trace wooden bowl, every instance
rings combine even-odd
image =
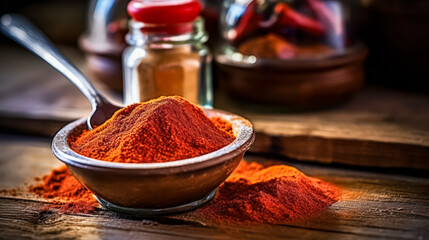
[[[310,59],[295,59],[291,60],[267,59],[254,58],[253,62],[245,61],[237,61],[223,54],[217,54],[215,57],[218,69],[219,69],[218,76],[219,85],[230,95],[241,100],[249,101],[254,103],[279,104],[291,107],[305,108],[310,107],[319,107],[341,102],[350,96],[360,88],[364,79],[364,60],[368,53],[367,47],[363,45],[358,45],[347,50],[343,53],[322,57]]]

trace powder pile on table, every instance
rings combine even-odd
[[[220,187],[214,200],[191,214],[197,217],[220,223],[244,223],[249,224],[272,223],[280,223],[298,220],[320,213],[332,204],[338,201],[341,191],[335,186],[315,178],[309,177],[295,168],[285,165],[266,166],[255,162],[249,163],[243,161],[236,170]],[[95,210],[98,205],[97,201],[93,198],[91,192],[78,183],[65,166],[52,172],[43,178],[44,182],[40,185],[29,187],[31,191],[45,198],[52,199],[57,203],[61,203],[63,205],[53,205],[50,207],[60,208],[60,212],[73,213],[89,213]]]
[[[89,213],[94,212],[99,205],[97,201],[93,196],[92,193],[79,183],[70,173],[66,166],[59,167],[61,168],[53,170],[42,178],[43,182],[29,187],[29,191],[34,193],[37,195],[46,199],[50,199],[58,205],[46,205],[44,210],[48,210],[51,208],[58,208],[60,212],[73,213]]]
[[[302,219],[320,213],[334,203],[338,201],[341,193],[340,189],[333,185],[316,178],[309,177],[293,167],[285,165],[266,165],[254,162],[249,163],[242,161],[234,173],[228,178],[224,184],[219,187],[218,193],[213,201],[195,212],[196,216],[220,223],[246,223],[250,224],[261,223],[283,223]]]

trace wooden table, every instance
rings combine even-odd
[[[34,183],[34,179],[61,165],[51,152],[50,145],[51,138],[33,137],[26,135],[17,135],[16,130],[51,135],[66,123],[76,118],[86,116],[90,111],[88,103],[74,87],[46,64],[24,50],[6,47],[0,50],[0,74],[2,82],[0,86],[0,127],[10,133],[0,133],[0,189],[19,188],[16,194],[0,190],[0,238],[5,239],[98,239],[154,238],[171,239],[183,238],[222,239],[230,238],[237,239],[249,238],[260,239],[292,238],[325,239],[329,238],[344,239],[429,239],[429,181],[426,171],[411,170],[421,177],[394,174],[385,167],[399,167],[395,172],[404,174],[404,167],[419,169],[428,169],[429,153],[429,96],[370,88],[364,90],[353,100],[339,107],[319,112],[277,114],[262,107],[256,112],[241,105],[234,105],[221,97],[216,101],[218,107],[242,114],[251,119],[255,125],[257,139],[251,151],[259,155],[246,155],[246,161],[266,161],[279,160],[296,167],[308,175],[320,178],[343,188],[342,200],[332,206],[320,215],[304,221],[281,225],[225,226],[203,221],[190,214],[149,219],[125,217],[100,208],[95,214],[61,214],[55,211],[43,211],[44,204],[53,204],[26,192],[28,185]],[[82,55],[76,54],[74,49],[65,53],[82,68]],[[293,162],[271,158],[267,154],[298,159],[305,163]],[[370,173],[368,168],[353,171],[351,165],[378,167]],[[336,168],[328,163],[337,163]],[[328,165],[313,163],[320,162]]]
[[[203,221],[189,214],[149,219],[122,216],[102,209],[93,214],[61,214],[55,211],[42,211],[47,201],[26,193],[25,189],[34,182],[34,178],[47,173],[52,169],[61,165],[50,151],[50,139],[3,133],[0,137],[0,188],[20,188],[13,196],[2,191],[0,195],[0,238],[7,239],[73,239],[77,238],[90,239],[117,239],[142,238],[177,239],[181,238],[192,239],[198,238],[207,239],[241,239],[245,238],[260,239],[294,238],[323,239],[331,238],[338,239],[429,239],[429,179],[424,178],[354,170],[298,163],[284,162],[298,168],[308,175],[320,178],[343,188],[342,200],[334,204],[318,216],[304,221],[281,225],[233,226],[225,226]],[[248,155],[246,161],[256,161],[279,160]]]

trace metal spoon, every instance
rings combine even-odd
[[[114,112],[121,108],[109,102],[103,95],[98,92],[90,82],[42,33],[25,18],[21,16],[13,14],[9,14],[1,16],[1,31],[6,35],[32,52],[42,58],[66,77],[84,94],[91,103],[92,111],[87,120],[87,124],[89,129],[102,124],[113,115]]]

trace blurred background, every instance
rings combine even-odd
[[[357,21],[353,34],[357,34],[356,38],[364,41],[369,47],[370,53],[366,61],[366,82],[380,84],[390,87],[428,92],[428,70],[427,57],[429,53],[429,2],[422,0],[344,0],[343,2],[356,11],[353,21]],[[89,27],[88,11],[93,9],[97,1],[64,1],[38,0],[32,1],[24,0],[16,1],[1,1],[0,14],[12,12],[21,14],[27,17],[37,26],[56,44],[77,47],[79,38]],[[210,33],[210,46],[214,48],[216,39],[219,39],[220,31],[219,26],[222,1],[203,1],[205,7],[203,15],[207,23],[206,28]],[[125,6],[128,1],[115,1],[98,1],[104,2],[107,8],[111,6],[116,15],[127,16]],[[2,49],[17,46],[1,34],[0,39]],[[111,18],[118,18],[118,16],[111,16]]]
[[[89,6],[89,1],[52,1],[48,0],[44,1],[32,1],[27,0],[23,1],[2,1],[0,4],[0,9],[1,15],[12,12],[22,14],[32,21],[37,26],[54,42],[58,44],[65,44],[75,46],[77,46],[77,38],[84,32],[87,19],[87,13]],[[1,40],[4,45],[11,42],[2,35]]]

